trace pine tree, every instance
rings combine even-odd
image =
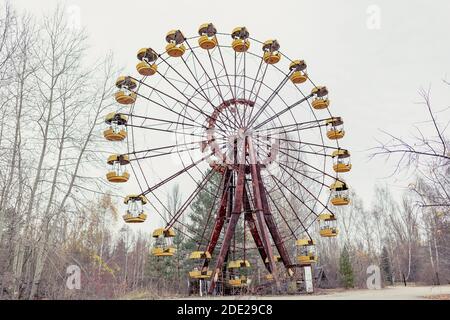
[[[346,288],[350,288],[354,287],[354,276],[353,271],[347,246],[344,246],[340,256],[340,265],[339,269],[340,277],[342,285]]]
[[[207,183],[203,190],[201,190],[190,206],[190,211],[187,224],[188,226],[187,231],[192,237],[185,240],[183,244],[183,250],[189,254],[194,251],[198,251],[199,243],[201,243],[200,250],[205,250],[214,225],[215,219],[220,201],[220,198],[222,194],[221,185],[222,176],[215,172],[209,183]],[[234,242],[238,246],[243,246],[243,221],[242,217],[236,228],[235,234],[236,240],[232,240],[232,246]],[[191,261],[187,260],[185,263],[185,272],[191,271],[197,261]],[[214,264],[219,250],[222,237],[220,237],[210,265]],[[220,189],[218,194],[218,188]]]
[[[383,245],[381,256],[381,269],[383,274],[383,278],[385,282],[390,283],[388,284],[393,285],[393,280],[391,264],[388,251],[386,247],[384,246]]]
[[[221,193],[218,194],[218,188],[220,188],[222,177],[219,173],[214,173],[210,180],[199,193],[190,206],[190,210],[187,221],[187,231],[190,236],[183,244],[183,249],[186,253],[187,258],[192,251],[205,250],[214,225],[215,217],[220,199]],[[193,260],[187,259],[184,265],[186,274],[194,269],[199,267],[197,260]],[[214,264],[214,259],[210,263]]]
[[[192,235],[192,238],[187,238],[184,244],[185,249],[192,251],[197,250],[198,243],[206,244],[206,243],[212,229],[216,212],[217,205],[220,199],[220,194],[215,198],[221,181],[221,175],[217,173],[214,173],[211,179],[199,193],[190,206],[190,212],[188,216],[188,233]]]

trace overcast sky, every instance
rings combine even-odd
[[[253,37],[262,40],[278,38],[284,52],[291,57],[301,57],[307,61],[311,77],[328,87],[333,104],[333,114],[342,116],[345,120],[347,135],[343,143],[352,153],[353,169],[346,180],[369,205],[375,184],[389,184],[397,195],[408,185],[409,179],[386,178],[392,171],[392,163],[386,164],[382,159],[368,162],[368,149],[376,145],[376,139],[384,139],[379,129],[404,137],[413,133],[413,124],[420,124],[426,116],[425,108],[417,103],[420,99],[418,89],[432,87],[432,102],[436,111],[448,108],[449,88],[442,85],[442,78],[450,79],[450,1],[367,1],[363,0],[341,1],[330,0],[314,1],[237,1],[233,0],[211,1],[155,1],[133,0],[120,1],[84,0],[67,0],[66,4],[71,14],[79,11],[82,25],[86,28],[90,36],[91,54],[95,57],[113,51],[118,64],[133,71],[136,63],[135,55],[138,48],[150,46],[161,52],[165,43],[164,36],[168,30],[176,28],[183,30],[185,35],[194,35],[202,22],[213,22],[220,32],[230,32],[235,26],[246,25]],[[58,0],[13,0],[14,6],[39,14],[49,11],[57,4]],[[440,114],[448,122],[449,112]]]

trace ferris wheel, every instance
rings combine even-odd
[[[123,218],[126,223],[141,223],[145,221],[150,210],[161,216],[166,224],[153,232],[154,242],[153,254],[158,257],[172,257],[175,253],[173,238],[180,232],[189,237],[195,236],[182,217],[202,191],[209,189],[214,203],[205,213],[207,220],[202,234],[198,235],[198,250],[191,253],[189,258],[198,262],[198,266],[188,274],[192,279],[210,279],[209,291],[213,292],[221,274],[228,270],[229,278],[224,285],[239,288],[247,287],[252,280],[244,270],[252,267],[245,251],[252,249],[258,252],[267,270],[267,278],[279,284],[277,268],[284,267],[291,276],[297,266],[309,266],[317,261],[312,232],[314,224],[319,224],[319,235],[323,237],[336,237],[338,232],[334,207],[349,205],[348,186],[339,174],[351,171],[350,152],[338,143],[345,135],[343,118],[331,115],[327,86],[316,85],[311,78],[305,60],[290,60],[281,50],[277,40],[259,41],[253,38],[245,27],[237,27],[230,34],[219,32],[212,23],[199,26],[198,35],[187,37],[178,29],[167,32],[165,50],[160,53],[150,47],[138,50],[136,74],[119,77],[115,97],[118,104],[117,110],[106,116],[107,128],[103,136],[110,141],[123,141],[123,152],[109,156],[107,162],[111,168],[107,175],[108,182],[125,183],[132,177],[139,189],[125,198],[128,209]],[[174,183],[180,183],[189,190],[189,194],[176,212],[171,212],[161,200],[161,190]],[[239,247],[233,244],[239,224],[245,244]],[[286,245],[287,241],[294,241],[298,249],[293,260],[291,250]],[[253,239],[253,246],[246,245],[247,235]]]

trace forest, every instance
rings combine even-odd
[[[120,70],[110,53],[89,63],[88,35],[82,31],[70,29],[64,17],[64,8],[59,8],[41,20],[29,14],[17,12],[10,3],[0,7],[0,299],[130,299],[186,296],[189,291],[189,272],[193,267],[188,257],[199,241],[185,231],[175,238],[176,254],[169,260],[151,255],[152,241],[151,232],[136,231],[124,224],[119,230],[113,226],[122,225],[119,203],[122,199],[100,173],[104,173],[105,144],[102,134],[105,116],[114,102],[115,81]],[[428,134],[422,134],[419,129],[416,136],[393,136],[386,132],[380,133],[380,142],[367,150],[367,160],[378,156],[397,166],[393,175],[408,172],[409,187],[400,198],[394,197],[387,185],[377,185],[371,203],[363,203],[355,190],[351,193],[352,205],[345,209],[337,209],[340,234],[336,239],[318,239],[316,273],[322,275],[318,288],[365,288],[368,265],[378,265],[382,271],[384,286],[419,284],[437,285],[450,283],[450,139],[446,130],[450,122],[435,112],[430,90],[418,90]],[[190,206],[182,224],[201,235],[211,227],[208,216],[214,203],[209,191],[204,189]],[[181,186],[175,186],[166,199],[161,199],[171,211],[176,212],[185,196]],[[70,265],[81,266],[81,289],[68,290],[66,268]],[[264,266],[257,262],[257,252],[249,251],[249,259],[254,262],[254,284],[264,283]],[[450,83],[442,81],[440,85],[450,88]],[[289,204],[280,202],[282,212]],[[295,293],[287,284],[287,293]],[[292,252],[295,245],[287,243]]]

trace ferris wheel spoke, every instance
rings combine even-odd
[[[193,55],[202,69],[209,81],[213,86],[213,87],[216,91],[223,102],[225,102],[224,96],[220,90],[220,87],[218,83],[217,84],[217,88],[205,68],[192,48],[188,41],[185,41],[189,48],[190,48]],[[215,72],[214,64],[213,64],[209,50],[208,49],[208,53],[212,68],[215,75],[215,78],[217,82],[217,80],[217,76]],[[227,118],[229,125],[233,126],[229,118]],[[217,107],[212,104],[213,108],[214,108]],[[187,68],[189,69],[188,65],[186,64]]]
[[[290,231],[292,235],[294,238],[296,237],[294,232],[287,220],[285,216],[284,216],[279,208],[279,207],[273,199],[270,192],[267,192],[267,195],[271,202],[282,219],[285,223],[287,227]],[[298,218],[297,215],[296,217]]]
[[[208,49],[209,62],[210,60],[211,67],[213,71],[215,80],[216,80],[217,86],[217,88],[213,85],[221,99],[223,103],[225,103],[225,99],[222,93],[220,83],[219,85],[219,81],[214,65],[211,55],[211,54]],[[229,123],[232,128],[237,129],[236,123],[237,123],[236,115],[233,112],[232,115],[234,118],[235,122],[234,124],[231,120],[231,117],[227,117],[227,119]],[[225,108],[225,112],[229,115],[228,108]],[[211,82],[213,81],[211,80],[210,80]]]
[[[223,96],[222,91],[220,88],[219,79],[217,75],[211,55],[211,54],[208,49],[209,62],[210,60],[212,71],[213,69],[214,76],[216,80],[218,93],[222,99],[223,102],[225,102],[225,98]],[[236,122],[232,123],[231,121],[231,117],[228,117],[228,121],[230,124],[230,126],[237,130],[238,120],[236,117],[236,114],[232,112],[231,114]],[[240,123],[242,123],[239,112],[237,112],[238,114]],[[228,109],[229,108],[225,108],[225,112],[229,115]],[[230,91],[232,96],[233,96],[233,92],[229,86]],[[226,76],[229,82],[228,76],[228,74],[227,73]],[[236,105],[236,110],[240,110],[237,107]],[[225,72],[227,71],[224,68]]]
[[[315,195],[310,192],[308,188],[307,188],[299,181],[298,181],[292,173],[288,172],[289,176],[295,181],[309,194],[319,203],[326,209],[330,212],[332,212],[328,206],[328,205],[323,204]],[[282,167],[288,167],[280,163],[280,165],[284,171],[286,169]],[[300,172],[293,170],[294,172],[301,174]],[[318,215],[314,213],[316,216]],[[290,169],[292,170],[293,169],[289,168]]]
[[[183,122],[174,121],[165,119],[151,117],[140,115],[135,114],[131,113],[118,113],[118,115],[124,115],[130,117],[141,119],[149,120],[154,121],[158,121],[164,123],[170,124],[170,125],[174,124],[179,125],[186,127],[201,128],[205,128],[204,126],[196,125]]]
[[[204,90],[201,84],[200,83],[198,78],[191,69],[188,64],[186,60],[182,56],[181,58],[184,64],[190,73],[197,84],[199,89],[200,90],[196,90],[205,100],[208,104],[210,104],[214,109],[215,107],[215,106],[211,101],[210,97],[208,95]],[[201,90],[202,92],[198,91]],[[205,75],[206,77],[206,74]]]
[[[221,101],[225,103],[225,99],[220,89],[219,80],[218,76],[217,76],[210,52],[208,49],[208,54],[212,69],[214,73],[214,79],[215,79],[217,83],[217,88],[216,86],[206,70],[199,60],[197,56],[194,51],[192,51],[193,55],[194,59],[195,58],[202,69],[204,73],[204,75],[208,78],[208,82],[212,84],[212,86],[216,92],[217,93],[217,97],[220,97]],[[237,129],[235,125],[231,122],[230,117],[227,117],[228,124],[236,129]],[[192,75],[192,72],[187,63],[185,61],[185,64]],[[203,90],[203,88],[200,84],[196,79],[197,82],[200,88]],[[228,110],[229,109],[225,108],[225,112],[229,115]],[[216,106],[215,105],[211,103],[212,106],[215,110]],[[235,115],[232,116],[235,118]]]
[[[292,124],[288,124],[280,126],[271,127],[266,129],[267,128],[257,130],[257,127],[259,127],[259,126],[255,127],[254,131],[252,132],[265,132],[269,131],[276,130],[284,129],[292,127],[300,127],[300,129],[302,129],[301,127],[305,125],[315,124],[319,123],[319,124],[329,119],[330,118],[325,118],[321,119],[317,119],[308,121],[300,122]]]
[[[309,142],[293,140],[292,139],[288,139],[278,138],[279,140],[286,141],[292,143],[304,144],[307,145],[321,147],[325,149],[333,149],[338,150],[339,148],[335,146],[331,146],[318,144]]]
[[[286,108],[290,107],[289,106],[285,100],[279,93],[280,92],[275,92],[275,90],[267,85],[262,81],[264,77],[260,80],[256,79],[258,78],[253,78],[247,75],[246,77],[255,82],[253,83],[259,83],[259,88],[253,101],[256,103],[258,99],[260,99],[259,95],[259,91],[261,88],[263,86],[272,93],[275,93],[276,97],[278,97]],[[271,118],[267,123],[281,116],[269,105],[268,104],[268,107],[272,112],[275,115],[269,117]],[[249,118],[251,117],[254,108],[252,108],[251,111]],[[264,114],[267,114],[266,110],[264,110]],[[252,88],[250,92],[252,92],[254,88]],[[261,99],[263,103],[265,101]],[[291,110],[291,115],[293,116],[292,112]],[[266,65],[266,69],[267,71],[267,67]],[[258,124],[258,128],[260,127]],[[285,112],[288,111],[287,109]],[[251,99],[251,97],[248,98]]]
[[[124,155],[130,155],[134,154],[151,152],[160,151],[166,149],[174,148],[182,146],[186,146],[194,144],[200,144],[204,142],[207,142],[207,140],[203,140],[201,141],[196,141],[170,145],[152,148],[143,150],[135,151],[123,154]]]
[[[249,121],[247,125],[246,123],[246,127],[251,127],[265,109],[272,101],[276,96],[276,93],[280,91],[288,81],[290,77],[292,72],[289,72],[289,73],[281,82],[274,91],[264,103],[253,117]]]
[[[312,129],[321,128],[326,126],[326,124],[319,124],[315,125],[312,125],[307,127],[303,127],[293,128],[288,130],[284,130],[277,132],[273,134],[274,136],[279,135],[286,136],[287,133],[296,132]]]
[[[200,164],[202,162],[214,155],[214,151],[206,156],[194,162],[188,166],[183,168],[183,169],[175,173],[166,179],[151,187],[147,190],[142,193],[141,195],[146,195],[151,192],[152,192],[168,182],[193,168]]]
[[[213,80],[212,80],[207,71],[194,51],[188,41],[185,41],[189,48],[190,48],[193,55],[195,59],[202,69],[204,73],[208,79],[210,83],[214,84]],[[217,87],[214,88],[222,99],[222,101],[224,101],[223,96],[219,90]],[[208,49],[208,53],[209,57],[211,57],[209,51]],[[211,63],[212,65],[212,61],[211,59]]]
[[[231,95],[233,99],[236,99],[236,97],[234,93],[233,92],[233,87],[231,83],[229,74],[227,71],[226,65],[224,59],[221,48],[222,47],[216,37],[216,40],[218,44],[218,51],[221,59],[222,67],[225,73],[228,83],[228,87],[230,91]]]
[[[245,101],[246,93],[246,72],[247,56],[245,51],[243,54],[243,97]]]
[[[263,75],[261,81],[258,81],[258,77],[262,67],[263,63],[263,59],[261,57],[260,61],[259,66],[256,73],[252,86],[250,90],[249,97],[249,99],[251,99],[253,94],[253,91],[257,82],[259,82],[259,88],[261,88],[263,81],[262,81],[264,78],[268,67],[266,64],[265,72],[264,70]],[[260,89],[258,89],[258,91],[255,95],[255,97],[257,97]]]
[[[241,91],[237,93],[236,97],[240,97],[240,96],[244,97],[245,95],[243,83],[245,79],[244,70],[244,66],[246,57],[246,53],[241,53],[240,56],[238,67],[238,75],[239,80],[237,84],[237,89],[239,89]],[[240,67],[240,71],[239,69]]]
[[[199,125],[199,126],[206,127],[203,125],[195,121],[191,118],[184,115],[154,100],[138,92],[132,91],[131,92],[133,93],[140,97],[141,97],[169,111],[183,118]],[[185,104],[182,102],[177,100],[178,103]],[[143,84],[148,86],[147,84],[143,83]]]
[[[242,54],[239,55],[239,64],[238,61],[238,53],[236,52],[234,52],[234,95],[236,99],[238,96],[238,91],[237,93],[238,88],[238,84],[237,79],[238,75],[238,71],[237,71],[240,66],[242,59]]]
[[[280,151],[280,152],[293,159],[305,165],[306,166],[311,168],[320,173],[333,179],[334,180],[336,180],[336,176],[333,176],[320,169],[315,167],[308,163],[287,153],[283,152],[285,151]],[[320,183],[325,186],[327,186],[323,183]]]
[[[283,166],[303,176],[308,179],[317,183],[323,186],[328,187],[325,183],[318,180],[306,174],[286,165],[287,164],[282,163],[279,161],[276,162],[281,166]],[[297,162],[304,163],[303,161],[299,161]]]
[[[259,83],[259,86],[255,94],[255,99],[254,97],[255,105],[258,100],[261,88],[262,88],[266,74],[268,69],[268,65],[266,64],[260,80],[258,80],[258,76],[263,63],[263,60],[261,56],[261,58],[260,65],[258,69],[257,73],[254,79],[254,81],[252,87],[250,91],[250,99],[251,99],[254,88],[257,82]],[[252,108],[248,117],[248,120],[246,117],[245,122],[246,122],[245,125],[247,125],[247,122],[251,119],[253,114],[254,108]]]
[[[194,103],[193,103],[192,98],[187,97],[186,95],[187,94],[182,91],[174,84],[169,80],[170,79],[159,72],[158,72],[165,81],[178,92],[188,101],[189,101],[193,104],[191,105],[183,102],[149,85],[144,82],[140,82],[155,91],[159,92],[172,99],[183,105],[187,106],[186,107],[198,112],[203,115],[208,119],[209,115],[202,110]],[[197,88],[196,88],[187,80],[174,68],[164,59],[162,59],[165,63],[181,77],[187,84],[188,85],[193,88],[195,92],[199,93],[201,96],[201,94]],[[227,125],[224,122],[223,125]],[[140,80],[134,79],[138,81]]]
[[[179,154],[193,151],[198,149],[198,147],[194,147],[190,148],[181,150],[172,150],[167,152],[150,155],[140,156],[142,157],[137,157],[133,159],[130,159],[130,161],[135,161],[149,159],[156,158],[173,154],[175,152],[179,153]]]
[[[294,149],[286,147],[282,147],[281,145],[278,145],[277,148],[288,152],[293,152],[304,153],[314,155],[322,156],[331,158],[333,156],[330,154],[318,152],[314,151],[311,147],[311,151],[302,150],[300,146],[300,148],[296,148]],[[268,147],[271,147],[272,145],[266,141],[264,141],[259,138],[256,139],[256,140],[261,143]],[[264,147],[258,144],[258,148],[261,150],[264,150]],[[321,148],[324,149],[326,148]]]
[[[295,209],[292,204],[283,191],[283,189],[287,190],[299,201],[307,208],[312,212],[313,212],[305,203],[305,202],[298,197],[294,192],[292,192],[290,188],[280,188],[279,183],[282,184],[275,176],[271,175],[271,177],[274,182],[278,187],[279,185],[279,192],[282,194],[291,210],[295,218],[297,219],[301,226],[303,226],[304,230],[310,238],[311,238],[307,229],[304,225],[302,221],[298,216]]]
[[[193,241],[198,241],[193,237],[189,234],[190,233],[184,231],[183,228],[187,230],[197,236],[201,236],[197,231],[187,224],[181,221],[177,220],[176,223],[182,226],[182,228],[178,227],[174,224],[172,227],[175,231]],[[164,209],[168,214],[171,219],[173,216],[169,209],[166,206],[153,191],[152,193],[151,193],[158,202]],[[151,201],[150,204],[154,210],[155,210],[162,220],[163,222],[167,224],[168,220],[166,216],[162,213],[160,211]]]
[[[282,110],[275,115],[267,119],[255,126],[255,129],[257,129],[263,126],[271,121],[277,117],[279,117],[288,111],[289,111],[295,107],[306,101],[312,97],[313,97],[313,94],[309,94],[311,95],[306,96]]]
[[[327,157],[332,157],[332,155],[324,153],[316,152],[312,151],[308,151],[299,149],[292,149],[283,147],[279,147],[279,148],[288,152],[295,152],[308,154],[320,156]]]
[[[203,134],[198,134],[186,132],[178,131],[167,129],[156,128],[145,126],[139,125],[135,125],[127,123],[125,126],[128,127],[138,128],[146,130],[156,131],[163,132],[171,133],[188,136],[205,138],[205,135]]]
[[[183,214],[190,205],[195,198],[202,190],[212,177],[214,173],[214,170],[210,169],[206,175],[203,179],[201,183],[197,184],[197,186],[191,194],[186,200],[184,203],[174,215],[167,223],[166,229],[170,229],[174,224]]]
[[[220,126],[217,126],[215,120],[214,125],[214,129],[218,128],[220,132],[223,136],[224,135],[228,134],[228,131],[227,131],[229,127],[227,125],[226,129],[224,129]],[[197,119],[203,114],[199,114],[194,118],[195,121],[199,120]],[[209,102],[205,102],[203,106],[205,107],[208,103]],[[211,129],[212,128],[206,127],[204,128],[209,129]],[[209,118],[209,119],[213,119],[210,115]]]

